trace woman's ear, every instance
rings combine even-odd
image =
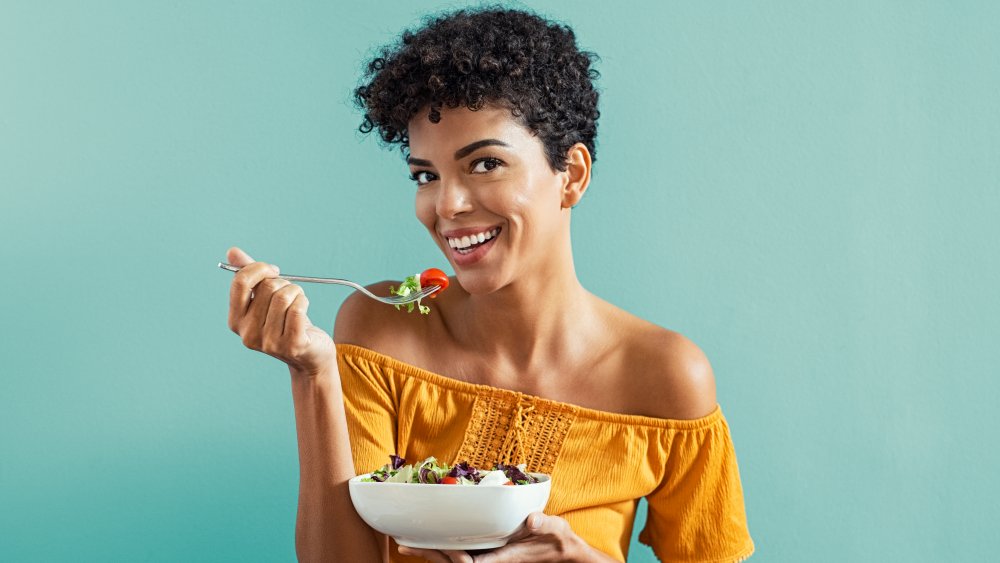
[[[574,207],[582,198],[589,184],[591,173],[592,162],[590,152],[583,143],[577,143],[568,150],[566,162],[567,168],[564,174],[565,181],[562,189],[561,208],[566,209]]]

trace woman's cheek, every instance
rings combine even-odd
[[[425,225],[429,229],[433,229],[435,222],[434,201],[429,195],[426,190],[418,190],[415,197],[415,213],[419,221]]]

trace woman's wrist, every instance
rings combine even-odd
[[[332,353],[328,358],[313,365],[305,366],[288,365],[289,371],[293,379],[305,380],[324,378],[328,378],[337,373],[336,364],[336,356]]]
[[[289,372],[293,379],[294,380],[309,380],[329,378],[332,374],[333,370],[327,367],[323,367],[308,369],[300,368],[289,366]]]
[[[329,397],[332,392],[336,396],[341,392],[339,371],[335,363],[331,362],[312,369],[305,369],[289,366],[293,400],[298,404],[303,401],[310,401],[319,396]]]

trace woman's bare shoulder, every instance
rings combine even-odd
[[[428,321],[427,315],[422,315],[415,310],[411,313],[406,312],[405,307],[400,310],[370,298],[358,291],[347,297],[341,306],[336,319],[333,334],[334,341],[338,344],[351,344],[371,349],[389,355],[398,356],[400,346],[405,346],[408,340],[420,326]],[[377,295],[390,296],[390,286],[398,286],[401,282],[388,280],[365,286],[368,290]]]
[[[717,405],[714,375],[710,362],[702,350],[692,341],[681,333],[667,329],[619,309],[615,315],[621,327],[619,332],[622,352],[619,356],[620,371],[636,392],[633,399],[635,408],[658,418],[671,419],[696,419],[711,413]]]

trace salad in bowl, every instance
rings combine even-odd
[[[389,463],[372,472],[357,476],[349,481],[349,492],[356,511],[367,524],[377,531],[390,536],[400,545],[418,548],[445,549],[484,549],[501,547],[523,526],[528,514],[544,510],[551,488],[550,475],[527,472],[525,467],[498,463],[488,470],[479,469],[465,462],[448,465],[431,456],[419,463],[407,464],[405,459],[392,455]]]

